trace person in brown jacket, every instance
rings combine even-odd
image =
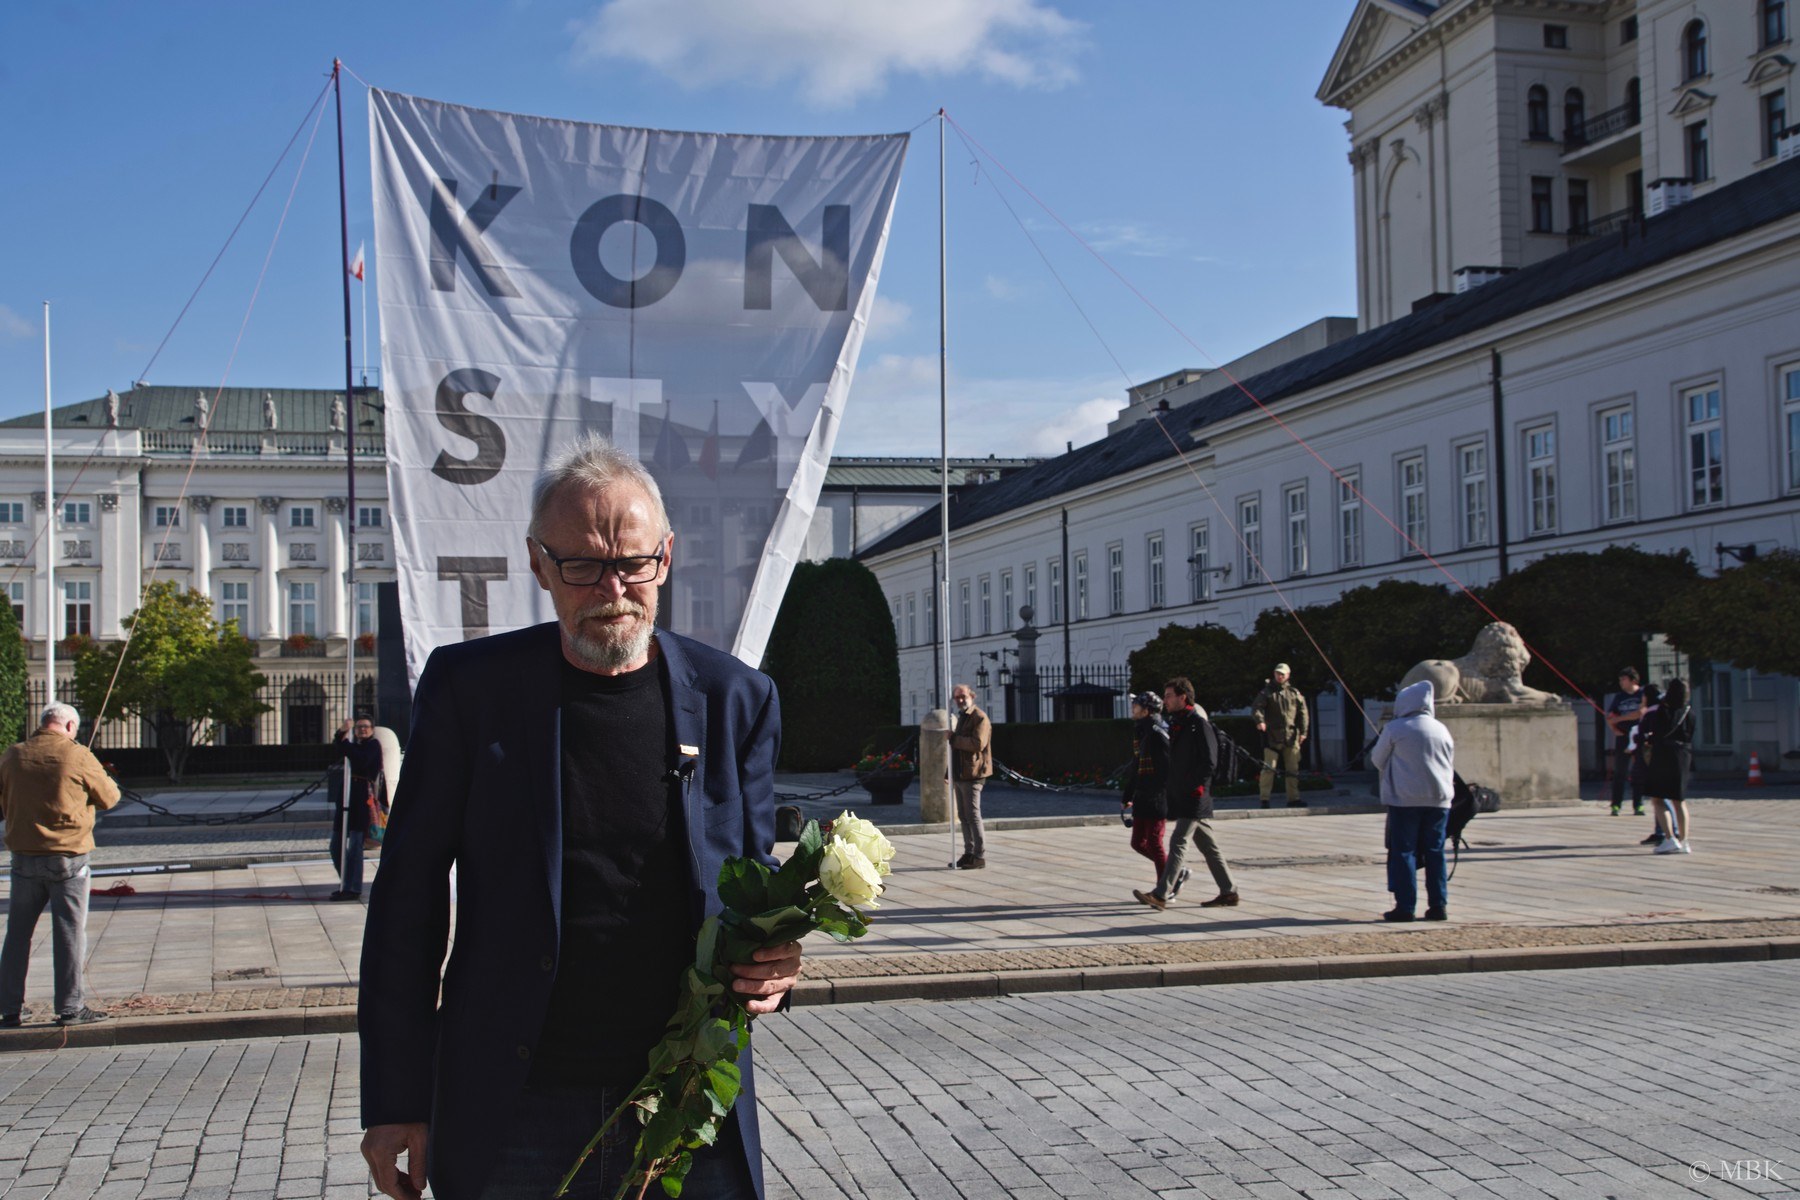
[[[966,684],[956,684],[952,691],[952,701],[959,713],[948,736],[952,754],[952,781],[965,852],[955,863],[960,870],[985,868],[985,853],[980,803],[983,786],[992,773],[991,724],[987,715],[976,704],[972,689]]]
[[[96,810],[111,809],[120,799],[120,790],[91,752],[76,741],[80,715],[67,704],[52,703],[43,710],[38,731],[0,756],[0,818],[5,822],[5,845],[11,853],[10,897],[4,947],[0,951],[0,1027],[20,1027],[31,944],[39,916],[48,904],[53,918],[54,995],[58,1025],[84,1024],[105,1019],[109,1015],[85,1004],[81,977],[86,950],[85,933]]]

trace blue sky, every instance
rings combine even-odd
[[[1102,6],[1055,0],[782,0],[515,0],[511,3],[354,4],[325,1],[302,5],[13,3],[0,16],[5,44],[32,49],[0,60],[0,92],[10,108],[9,186],[0,191],[6,250],[0,269],[0,418],[42,408],[41,301],[52,302],[54,395],[61,404],[128,387],[144,367],[322,85],[334,54],[374,86],[472,105],[624,125],[772,133],[890,132],[914,127],[942,106],[1204,348],[1196,352],[1001,177],[978,170],[952,130],[948,154],[953,453],[1044,453],[1097,438],[1130,381],[1227,360],[1322,315],[1354,315],[1352,195],[1342,114],[1313,99],[1354,0],[1151,0]],[[329,110],[296,187],[295,170],[309,124],[218,269],[147,374],[157,384],[335,387],[343,382],[335,141]],[[838,446],[841,455],[937,452],[937,138],[935,121],[917,130],[903,177],[877,310]],[[370,237],[365,89],[347,76],[343,98],[352,246]],[[994,178],[1105,340],[1096,340],[988,180]],[[269,249],[291,187],[293,201],[272,256]]]

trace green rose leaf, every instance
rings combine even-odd
[[[761,863],[749,858],[735,857],[726,860],[720,871],[718,894],[723,904],[740,912],[758,912],[768,907],[768,887],[769,869]]]

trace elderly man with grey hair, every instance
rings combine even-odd
[[[5,822],[5,843],[11,854],[10,894],[4,948],[0,950],[0,1027],[20,1028],[32,940],[40,914],[47,905],[52,913],[55,1020],[58,1025],[84,1024],[105,1019],[108,1014],[85,1004],[82,972],[86,953],[85,932],[96,811],[110,809],[120,800],[120,790],[91,752],[75,740],[81,717],[69,704],[51,703],[42,712],[38,730],[0,756],[0,818]]]
[[[544,1198],[641,1076],[673,1010],[701,920],[720,909],[715,885],[726,857],[771,858],[780,709],[772,680],[724,653],[656,626],[660,589],[670,574],[675,544],[656,482],[639,462],[592,435],[560,455],[538,481],[524,547],[533,576],[551,598],[557,621],[435,650],[419,679],[408,751],[371,896],[361,969],[363,1151],[380,1190],[398,1200],[416,1200],[428,1179],[439,1200]],[[715,1145],[698,1150],[683,1195],[731,1200],[762,1196],[762,1174],[751,1054],[740,1056],[743,1090]],[[791,943],[734,966],[733,998],[756,1015],[778,1010],[800,974],[800,947]],[[614,1196],[629,1164],[636,1121],[617,1122],[573,1182],[573,1196]],[[443,966],[452,911],[447,875],[456,867],[455,947]]]

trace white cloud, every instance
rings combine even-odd
[[[984,280],[984,289],[990,297],[1004,302],[1021,298],[1029,294],[1029,289],[1005,277],[989,274]]]
[[[937,77],[971,74],[1020,88],[1058,88],[1078,77],[1073,62],[1084,27],[1037,0],[912,0],[904,4],[875,0],[607,0],[593,15],[574,23],[576,62],[624,59],[641,62],[689,89],[731,83],[771,87],[797,81],[805,101],[817,107],[841,107],[882,92],[893,75]]]
[[[38,331],[36,326],[22,317],[7,305],[0,305],[0,338],[23,340],[35,337]]]
[[[912,308],[903,301],[889,298],[878,293],[874,300],[870,316],[866,338],[868,342],[889,341],[910,331]]]
[[[1067,442],[1082,445],[1104,436],[1106,424],[1124,404],[1122,384],[1105,376],[1080,379],[962,378],[953,373],[948,388],[950,450],[953,455],[1046,456],[1063,453]],[[852,385],[849,405],[836,446],[836,453],[871,455],[931,455],[939,449],[938,369],[936,356],[890,354],[863,358]]]

